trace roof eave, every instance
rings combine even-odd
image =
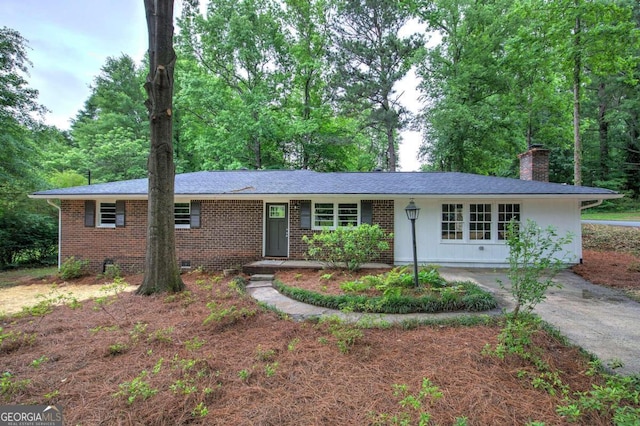
[[[106,199],[131,200],[147,199],[147,194],[99,194],[42,194],[34,193],[27,196],[32,199],[48,199],[71,200],[83,200]]]
[[[529,199],[574,199],[583,201],[613,199],[623,198],[623,194],[613,193],[592,193],[588,194],[582,193],[544,194],[510,193],[487,194],[465,193],[458,194],[434,193],[427,194],[421,193],[308,193],[301,194],[291,193],[241,193],[206,194],[192,193],[175,193],[174,198],[186,198],[202,200],[222,200],[276,198],[303,199],[318,197],[374,199],[405,198],[466,199],[512,199],[516,198]],[[123,194],[117,193],[103,194],[36,194],[28,194],[28,198],[38,199],[82,200],[93,199],[146,200],[148,194]]]

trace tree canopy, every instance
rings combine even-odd
[[[321,171],[397,170],[402,131],[418,126],[424,135],[420,152],[424,170],[458,171],[517,177],[517,154],[538,143],[551,150],[551,181],[607,187],[640,199],[640,4],[632,0],[560,0],[409,0],[405,1],[335,0],[211,0],[202,14],[198,0],[185,0],[176,25],[172,144],[177,172],[213,169],[309,169]],[[26,206],[26,194],[36,189],[85,184],[90,174],[92,183],[146,177],[150,138],[143,86],[149,59],[139,64],[127,54],[108,58],[91,85],[91,92],[67,131],[42,124],[45,107],[38,103],[36,90],[29,86],[28,43],[17,31],[3,26],[0,30],[0,142],[4,158],[0,162],[0,220],[10,220],[17,209],[55,218],[55,210],[32,201]],[[403,77],[413,70],[418,77],[421,112],[414,118],[403,108]]]
[[[55,217],[51,209],[41,203],[34,203],[27,199],[27,193],[45,185],[45,173],[39,166],[46,153],[46,138],[43,137],[47,130],[38,120],[46,109],[37,102],[38,91],[29,87],[27,79],[30,63],[27,56],[27,42],[19,33],[3,26],[0,30],[0,146],[2,150],[2,159],[0,163],[0,268],[22,263],[40,262],[49,257],[55,252],[57,234]]]

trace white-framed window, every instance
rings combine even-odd
[[[174,219],[176,228],[190,228],[191,219],[190,202],[184,203],[174,203]]]
[[[359,222],[359,203],[356,202],[350,203],[317,202],[313,204],[313,229],[329,228],[334,229],[337,227],[358,226]]]
[[[497,224],[498,240],[506,240],[506,232],[508,228],[508,224],[513,220],[519,224],[521,220],[520,215],[520,203],[499,203],[498,206],[498,222]]]
[[[448,204],[442,204],[442,215],[441,219],[442,235],[442,240],[463,240],[463,229],[464,223],[463,208],[463,204],[459,203]]]
[[[115,201],[113,202],[100,202],[98,212],[98,227],[116,227],[116,205]]]
[[[492,240],[491,231],[492,220],[491,209],[492,205],[483,203],[484,204],[469,204],[469,240]]]
[[[508,223],[512,220],[520,222],[521,218],[521,204],[516,202],[507,203],[442,203],[441,208],[441,235],[442,241],[455,241],[480,242],[485,241],[501,242],[505,240]]]

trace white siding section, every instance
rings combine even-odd
[[[528,218],[532,219],[542,227],[553,226],[557,229],[558,235],[563,236],[569,232],[573,234],[573,239],[571,245],[566,246],[566,250],[571,253],[573,258],[570,263],[579,263],[582,258],[582,241],[580,211],[580,201],[576,200],[531,200],[526,203],[525,212],[525,219]]]
[[[421,209],[416,225],[417,256],[419,264],[437,264],[445,266],[461,266],[494,267],[507,266],[508,248],[504,241],[493,240],[465,240],[461,241],[441,240],[441,204],[446,203],[465,203],[465,227],[468,228],[468,203],[494,203],[493,215],[497,215],[497,203],[487,199],[437,199],[415,198],[415,203]],[[568,232],[574,234],[573,243],[565,247],[573,256],[572,263],[578,263],[582,257],[579,201],[556,199],[551,200],[537,199],[503,199],[499,203],[521,203],[522,221],[530,219],[542,227],[553,226],[557,229],[559,235],[564,235]],[[404,210],[410,200],[409,198],[395,199],[394,259],[396,264],[409,264],[413,262],[411,231],[411,226]],[[494,226],[493,235],[497,234]]]

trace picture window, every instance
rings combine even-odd
[[[339,227],[358,226],[359,222],[359,207],[358,203],[314,203],[313,216],[313,228],[316,229],[328,228],[333,229]]]

